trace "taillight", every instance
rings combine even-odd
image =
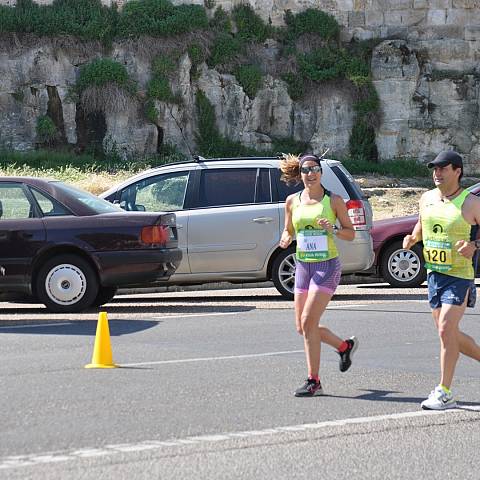
[[[354,227],[366,226],[366,214],[364,206],[362,200],[348,200],[346,203],[348,214]]]
[[[168,242],[169,236],[168,227],[161,225],[156,225],[154,226],[143,227],[141,233],[141,241],[146,244],[159,244],[164,245]]]

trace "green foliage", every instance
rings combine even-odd
[[[287,89],[290,97],[294,102],[300,99],[304,96],[305,90],[305,85],[302,76],[295,73],[287,73],[282,76],[282,78],[287,84]]]
[[[375,133],[373,127],[367,124],[367,122],[361,118],[357,118],[356,122],[354,123],[349,141],[349,145],[350,155],[355,158],[363,159],[372,162],[376,162],[378,159],[378,153],[375,141]]]
[[[152,99],[156,99],[160,101],[169,102],[173,103],[178,102],[178,98],[176,98],[172,92],[169,82],[168,78],[164,77],[154,77],[149,81],[147,89],[147,96]]]
[[[327,47],[313,50],[312,52],[298,56],[298,61],[301,74],[307,78],[314,81],[323,81],[335,79],[343,77],[345,74],[345,51],[341,49],[334,49],[333,47],[327,46]]]
[[[266,153],[275,155],[279,153],[287,153],[300,154],[309,150],[311,145],[307,142],[298,141],[291,137],[285,138],[272,138],[272,147],[271,152]]]
[[[287,38],[291,40],[295,40],[303,34],[309,33],[318,35],[321,38],[325,40],[334,40],[338,39],[340,31],[340,27],[337,21],[332,15],[317,9],[310,8],[295,15],[292,14],[290,10],[287,10],[285,16],[285,22],[287,26]]]
[[[380,106],[380,100],[377,92],[375,88],[371,82],[362,87],[364,98],[359,99],[354,105],[354,109],[358,115],[363,116],[376,112]]]
[[[270,32],[268,27],[259,16],[255,13],[250,5],[246,4],[242,4],[235,6],[232,12],[232,16],[236,24],[239,38],[244,41],[251,42],[264,42],[268,37]]]
[[[193,65],[197,66],[206,60],[206,52],[202,45],[194,42],[194,43],[190,44],[187,49],[187,52],[191,61]]]
[[[208,21],[205,10],[202,6],[183,4],[175,7],[169,0],[134,0],[126,3],[119,16],[118,32],[119,36],[123,37],[143,35],[162,36],[162,37],[176,35],[200,29],[206,29],[208,26]]]
[[[220,32],[215,38],[214,42],[211,48],[211,54],[207,62],[211,68],[215,66],[228,63],[235,59],[243,50],[243,46],[240,40],[224,32]]]
[[[95,86],[99,87],[104,86],[110,83],[114,83],[128,92],[133,93],[135,87],[129,76],[127,71],[124,65],[109,58],[101,58],[95,60],[90,63],[83,66],[80,69],[79,77],[76,84],[76,91],[79,93],[91,86]]]
[[[110,41],[115,35],[118,13],[116,8],[109,8],[102,5],[101,0],[55,0],[52,5],[37,5],[31,0],[19,0],[15,7],[0,7],[0,32],[24,32],[36,34],[40,36],[71,35],[90,40],[97,39],[104,41]]]
[[[158,112],[153,101],[154,100],[150,99],[145,103],[145,115],[148,120],[153,123],[157,122]]]
[[[381,163],[373,162],[362,157],[357,158],[352,158],[342,159],[342,162],[351,174],[356,175],[367,173],[372,173],[380,175],[393,176],[401,178],[411,178],[415,177],[420,178],[430,178],[431,173],[425,165],[413,159],[396,159]]]
[[[125,37],[142,35],[161,36],[169,36],[207,28],[208,22],[205,10],[201,5],[183,5],[175,6],[168,0],[133,0],[127,3],[119,13],[115,4],[111,7],[103,6],[100,0],[55,0],[52,5],[37,5],[31,0],[19,0],[15,7],[0,7],[0,32],[23,32],[34,33],[41,36],[72,35],[89,40],[97,39],[109,44],[115,37]]]
[[[44,116],[40,116],[37,120],[36,130],[37,136],[39,143],[52,144],[55,140],[58,134],[58,131],[56,126],[52,119],[46,115]]]
[[[230,33],[232,29],[230,18],[226,12],[224,11],[222,7],[218,7],[215,11],[213,17],[209,23],[210,28],[217,32],[221,32]]]
[[[152,76],[147,86],[147,96],[149,100],[155,99],[160,101],[174,103],[180,103],[181,99],[177,96],[173,94],[169,80],[174,72],[176,71],[177,65],[175,57],[178,56],[178,52],[174,52],[167,56],[159,56],[154,59],[152,63]],[[151,120],[155,112],[147,106],[146,113],[148,119]]]
[[[263,80],[263,76],[261,71],[258,66],[252,65],[241,65],[235,69],[234,73],[238,81],[250,99],[253,99],[260,88],[262,84]]]
[[[25,152],[21,152],[4,149],[0,149],[0,166],[2,170],[8,169],[13,174],[17,173],[21,175],[34,175],[36,171],[50,170],[54,172],[65,173],[65,177],[73,179],[75,174],[81,173],[104,172],[114,172],[118,170],[128,170],[130,175],[135,172],[141,171],[151,167],[184,160],[185,156],[172,146],[167,144],[163,146],[161,154],[145,156],[139,156],[126,163],[123,159],[116,158],[107,154],[95,155],[85,154],[77,155],[68,150],[53,151],[49,149],[42,149]]]

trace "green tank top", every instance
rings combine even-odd
[[[458,253],[455,247],[456,242],[460,240],[470,241],[472,226],[464,220],[461,210],[463,203],[470,192],[465,190],[452,201],[442,203],[428,204],[428,200],[420,211],[421,217],[423,243],[424,247],[423,252],[426,268],[430,271],[434,271],[459,278],[474,279],[473,261],[464,257]]]
[[[322,218],[327,219],[331,224],[335,225],[336,221],[336,216],[331,206],[329,192],[325,191],[323,199],[316,204],[310,205],[302,204],[300,198],[301,192],[295,196],[292,205],[292,222],[295,230],[297,243],[296,252],[297,259],[306,262],[314,262],[323,261],[338,257],[338,251],[333,236],[317,224],[316,220]]]

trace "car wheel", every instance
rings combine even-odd
[[[272,265],[272,280],[279,293],[285,298],[291,300],[294,298],[294,286],[296,262],[295,251],[295,247],[290,247],[285,250],[282,250],[276,257]]]
[[[100,287],[97,296],[92,304],[93,307],[98,307],[103,305],[107,303],[113,299],[116,294],[118,289],[115,287]]]
[[[382,255],[380,265],[380,271],[382,276],[386,282],[395,287],[416,287],[422,284],[426,278],[426,272],[421,245],[415,244],[410,251],[402,248],[402,241],[395,241],[386,248]]]
[[[80,312],[90,307],[96,298],[98,293],[98,281],[95,273],[89,263],[80,257],[75,255],[59,255],[48,260],[42,265],[38,273],[36,281],[36,292],[40,301],[45,304],[48,310],[54,312]]]

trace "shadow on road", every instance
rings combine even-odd
[[[53,335],[74,335],[78,336],[82,335],[91,336],[95,336],[96,333],[97,321],[87,320],[71,321],[65,323],[53,322],[49,324],[45,323],[37,326],[35,324],[27,325],[14,325],[2,327],[0,331],[1,334],[9,333],[20,334]],[[149,329],[159,325],[162,321],[128,320],[110,320],[109,323],[110,336],[118,336],[127,335]]]
[[[353,396],[327,395],[322,396],[333,398],[337,398],[361,400],[384,402],[407,403],[420,403],[427,397],[413,397],[403,396],[399,397],[395,396],[388,396],[392,394],[399,394],[404,393],[399,391],[379,390],[361,390],[369,393]],[[479,407],[480,403],[470,402],[458,402],[458,408],[461,409],[463,405],[465,407]]]

